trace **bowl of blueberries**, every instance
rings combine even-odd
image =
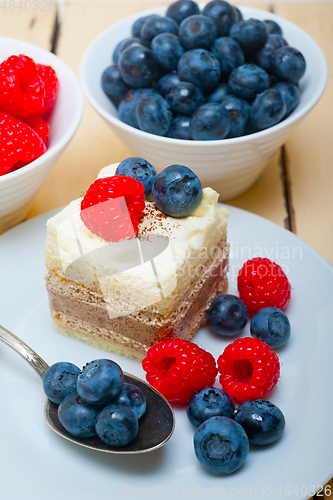
[[[210,185],[219,192],[221,201],[228,200],[246,191],[258,178],[269,160],[288,138],[301,119],[310,111],[320,98],[325,88],[327,79],[327,64],[323,53],[317,43],[304,31],[293,23],[271,13],[250,7],[234,7],[224,0],[214,0],[206,4],[198,4],[191,0],[178,0],[169,6],[157,7],[129,17],[113,25],[97,37],[88,48],[81,62],[81,80],[84,92],[91,105],[114,130],[123,142],[132,149],[136,156],[147,158],[159,171],[172,163],[186,165],[198,175],[204,186]]]

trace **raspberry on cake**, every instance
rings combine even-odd
[[[138,222],[145,207],[144,198],[144,188],[142,184],[131,177],[116,175],[102,179],[98,179],[90,186],[81,203],[81,208],[80,217],[85,226],[95,235],[99,236],[106,241],[115,242],[137,236],[138,232]]]
[[[114,242],[106,241],[86,227],[80,216],[81,199],[75,200],[47,222],[46,265],[48,272],[46,280],[52,319],[58,331],[85,341],[95,346],[141,360],[151,346],[164,339],[177,338],[190,339],[201,324],[206,323],[206,311],[216,296],[227,291],[227,275],[229,246],[227,242],[227,227],[228,211],[217,206],[218,194],[210,188],[205,188],[199,205],[190,216],[178,218],[167,216],[158,209],[153,201],[145,201],[145,206],[138,224],[138,237]],[[118,165],[109,165],[98,174],[99,179],[113,176]]]

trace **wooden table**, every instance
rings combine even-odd
[[[333,156],[331,115],[333,108],[333,77],[331,72],[325,94],[319,103],[302,122],[289,140],[273,158],[260,178],[246,193],[227,203],[260,215],[294,232],[325,256],[333,264]],[[0,35],[22,39],[53,51],[61,58],[79,75],[79,68],[82,55],[92,40],[102,31],[112,24],[129,15],[163,3],[156,1],[67,2],[58,20],[56,10],[41,11],[43,2],[30,2],[37,10],[10,10],[7,0],[7,10],[1,9],[0,22]],[[81,195],[95,178],[99,170],[110,163],[117,162],[132,154],[90,106],[86,101],[83,120],[74,138],[37,195],[28,218],[66,204]],[[271,11],[288,19],[306,30],[320,45],[326,56],[328,63],[333,66],[333,3],[255,3],[251,6]],[[330,484],[333,495],[333,479]]]

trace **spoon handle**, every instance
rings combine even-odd
[[[49,366],[41,357],[19,338],[9,331],[0,325],[0,340],[9,346],[31,365],[31,367],[35,370],[42,380]]]

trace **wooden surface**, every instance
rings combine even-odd
[[[333,107],[333,77],[330,73],[327,89],[322,99],[303,121],[282,149],[277,152],[258,181],[244,194],[227,203],[260,215],[296,233],[333,263],[333,156],[331,114]],[[0,35],[20,38],[53,51],[59,56],[79,75],[79,68],[82,55],[92,40],[102,31],[112,24],[129,15],[166,2],[128,1],[116,2],[68,2],[58,24],[55,12],[21,12],[17,10],[1,12],[0,21]],[[28,217],[34,216],[67,203],[80,195],[95,178],[99,170],[108,164],[119,161],[132,154],[97,114],[86,101],[83,120],[74,138],[37,195]],[[330,66],[333,61],[333,3],[285,3],[250,3],[249,5],[272,11],[296,23],[314,37],[323,50]],[[333,480],[330,485],[333,492]]]

